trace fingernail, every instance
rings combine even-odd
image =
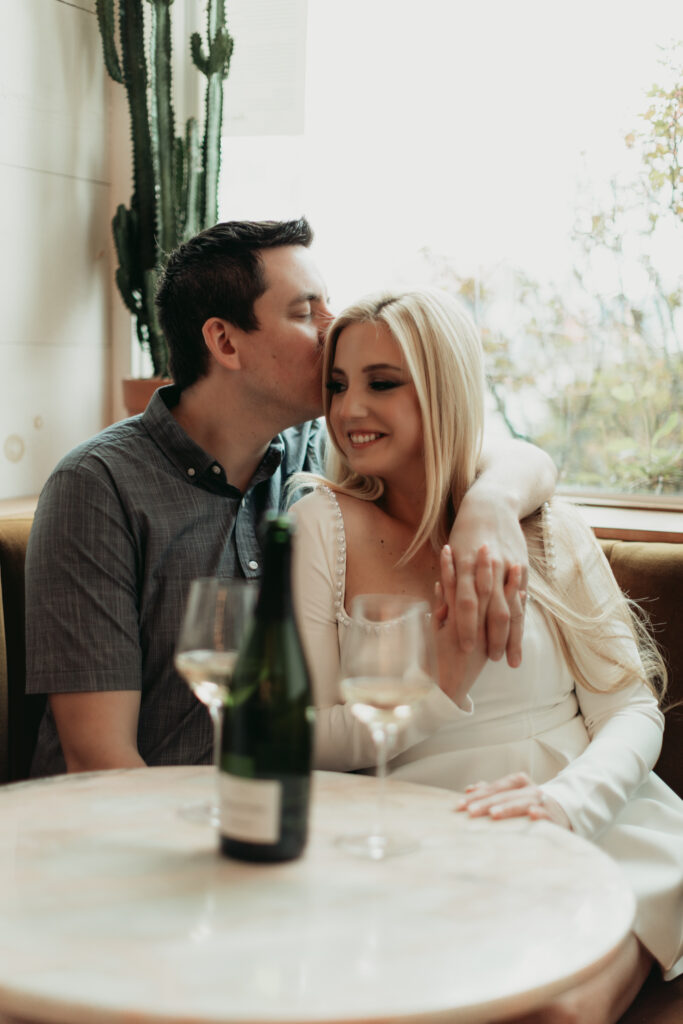
[[[497,817],[501,814],[503,810],[502,806],[498,805],[493,805],[489,810],[489,815],[493,817]]]

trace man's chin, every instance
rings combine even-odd
[[[317,419],[323,416],[322,404],[314,405],[312,404],[308,406],[304,406],[292,411],[292,416],[290,426],[297,426],[306,422]]]

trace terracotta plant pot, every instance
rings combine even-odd
[[[123,401],[129,416],[135,415],[144,411],[155,390],[165,385],[173,383],[171,378],[123,378]]]

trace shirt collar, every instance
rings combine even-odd
[[[242,492],[228,482],[223,467],[190,438],[173,416],[171,409],[179,402],[181,390],[175,385],[167,385],[156,390],[142,415],[142,424],[152,439],[185,478],[206,489],[235,498],[242,497]],[[281,464],[284,452],[284,441],[279,435],[270,444],[249,485],[248,489],[273,475]]]

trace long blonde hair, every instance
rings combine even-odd
[[[462,497],[475,479],[482,441],[484,420],[484,383],[483,352],[478,332],[470,317],[454,298],[442,291],[423,289],[368,296],[344,310],[332,323],[327,334],[323,364],[323,385],[330,379],[339,338],[346,327],[361,323],[384,324],[399,346],[416,390],[422,421],[426,492],[423,515],[412,540],[397,564],[404,565],[427,540],[438,550],[446,541]],[[623,595],[593,535],[576,510],[567,503],[553,501],[554,516],[558,524],[559,553],[552,539],[547,505],[522,523],[529,553],[529,594],[541,610],[575,679],[590,691],[599,692],[589,676],[595,671],[612,691],[641,679],[660,698],[665,692],[667,675],[665,665],[636,605]],[[331,444],[326,455],[326,477],[298,473],[289,484],[290,493],[303,483],[323,482],[335,491],[373,502],[383,494],[383,480],[352,472],[330,424],[331,392],[324,386],[323,403]]]
[[[368,296],[345,310],[333,321],[327,336],[323,364],[323,382],[329,381],[340,336],[345,328],[358,323],[384,324],[399,346],[416,390],[422,421],[426,492],[423,515],[411,543],[398,564],[405,564],[427,540],[438,550],[447,538],[453,513],[475,477],[482,441],[484,417],[484,378],[482,345],[477,331],[469,315],[449,293],[430,289]],[[326,461],[327,483],[337,491],[368,500],[376,500],[383,492],[383,480],[353,472],[345,458],[330,422],[331,391],[324,389],[323,404],[331,443]]]
[[[522,523],[529,556],[528,595],[536,602],[558,643],[565,661],[574,679],[590,692],[606,692],[623,688],[635,682],[643,682],[662,702],[667,688],[666,665],[650,631],[646,615],[639,606],[624,595],[597,540],[577,509],[567,501],[556,498]],[[593,678],[599,679],[601,685],[595,686]]]

